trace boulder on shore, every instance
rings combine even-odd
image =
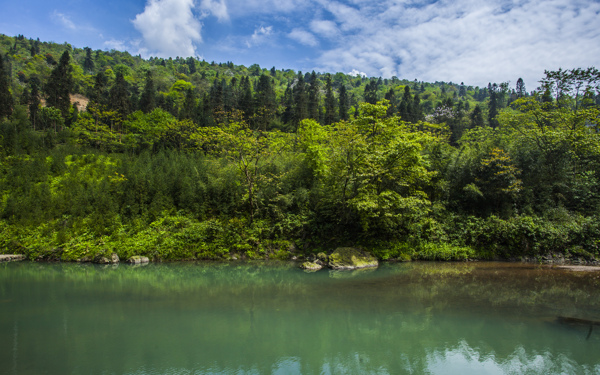
[[[134,264],[138,264],[149,263],[149,259],[148,257],[135,255],[135,256],[130,257],[127,261],[127,263]]]
[[[94,259],[94,263],[103,264],[115,264],[120,262],[120,260],[117,254],[116,253],[112,253],[110,258],[104,257],[105,256],[100,256]]]
[[[329,267],[333,269],[356,269],[372,267],[378,267],[378,260],[370,254],[360,249],[349,247],[339,247],[329,257]]]
[[[0,254],[0,262],[20,261],[25,259],[25,256],[21,254]]]
[[[312,262],[303,262],[300,267],[301,268],[307,270],[320,270],[322,267],[322,265]]]

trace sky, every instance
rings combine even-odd
[[[26,37],[60,43],[67,42],[75,47],[108,50],[126,50],[135,55],[167,57],[183,57],[194,56],[207,61],[226,62],[248,66],[257,63],[263,68],[292,69],[296,71],[339,72],[387,78],[393,77],[430,82],[441,81],[483,86],[491,82],[510,82],[512,87],[521,76],[530,91],[536,88],[545,70],[600,67],[600,0],[325,0],[112,0],[102,1],[80,0],[0,0],[0,33],[12,36],[22,34]]]

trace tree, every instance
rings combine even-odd
[[[339,95],[339,115],[340,119],[345,121],[349,119],[348,111],[349,107],[349,97],[348,99],[346,88],[344,84],[342,84],[340,88]]]
[[[95,66],[94,61],[92,57],[92,51],[89,47],[85,47],[86,55],[83,65],[84,71],[88,73],[88,74],[92,74],[94,70]]]
[[[326,78],[325,101],[325,109],[324,124],[327,125],[334,123],[336,120],[336,106],[335,97],[333,93],[331,75],[328,74]]]
[[[525,96],[527,94],[524,82],[522,78],[520,78],[517,80],[516,87],[516,94],[517,98],[521,98]]]
[[[290,142],[286,135],[277,131],[266,132],[258,130],[253,130],[244,122],[233,121],[216,128],[205,129],[203,133],[196,135],[197,143],[214,142],[219,145],[213,152],[224,155],[233,162],[240,176],[245,189],[243,197],[251,224],[254,220],[256,215],[262,206],[257,194],[266,186],[273,184],[278,177],[271,172],[274,159],[289,147]]]
[[[48,82],[46,86],[47,99],[46,100],[47,105],[59,109],[64,119],[68,118],[70,114],[71,103],[70,100],[70,94],[73,86],[72,69],[70,65],[70,56],[67,50],[62,55],[57,66],[52,71]]]
[[[110,108],[118,112],[123,118],[129,114],[131,107],[129,97],[129,85],[121,72],[117,72],[114,84],[113,85],[110,90]]]
[[[40,101],[41,103],[40,96],[38,86],[36,81],[30,81],[31,91],[28,104],[29,112],[29,117],[32,124],[34,131],[36,128],[36,124],[40,107]]]
[[[143,92],[139,102],[139,109],[145,113],[149,113],[153,111],[155,107],[155,88],[154,81],[152,76],[152,72],[149,70],[146,74],[146,80]]]
[[[262,74],[259,78],[256,88],[256,98],[255,96],[256,104],[256,122],[261,129],[266,130],[268,125],[275,115],[276,105],[276,95],[273,86],[272,80],[267,74]]]
[[[12,114],[13,106],[13,99],[12,95],[10,91],[9,78],[6,71],[4,67],[4,58],[0,53],[0,118],[4,117],[8,117]]]
[[[364,99],[366,103],[372,104],[376,104],[377,100],[377,86],[376,81],[372,79],[365,87],[364,92]]]
[[[320,102],[319,85],[319,81],[316,75],[315,71],[312,71],[310,78],[310,85],[308,91],[308,117],[314,119],[318,121],[320,120]]]
[[[306,92],[306,88],[305,84],[304,77],[300,71],[298,74],[296,83],[293,90],[294,106],[294,121],[296,125],[300,123],[303,119],[308,118],[308,110]]]
[[[471,123],[471,128],[483,127],[485,124],[483,116],[483,112],[480,105],[478,104],[477,104],[471,113],[470,117]]]

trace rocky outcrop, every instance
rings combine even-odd
[[[370,254],[357,248],[347,247],[342,247],[336,249],[328,258],[328,265],[330,268],[338,270],[343,269],[356,269],[372,267],[378,267],[378,260]]]
[[[102,256],[99,256],[94,259],[94,263],[103,264],[115,264],[120,262],[120,260],[117,254],[116,253],[112,253],[110,258]]]
[[[313,262],[303,262],[300,267],[301,268],[307,270],[314,270],[312,271],[320,270],[323,266],[317,263]]]
[[[0,254],[0,262],[20,261],[25,259],[25,256],[20,254]]]
[[[133,256],[128,259],[127,258],[127,263],[134,264],[142,264],[149,263],[149,258],[144,256],[140,256],[136,255],[137,256]]]

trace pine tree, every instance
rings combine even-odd
[[[154,82],[151,71],[147,71],[146,78],[144,89],[141,96],[139,103],[139,109],[143,111],[144,113],[148,113],[154,110],[155,106],[155,89]]]
[[[516,85],[516,94],[517,98],[521,98],[525,96],[526,96],[526,90],[524,82],[522,78],[518,78]]]
[[[188,119],[193,119],[196,106],[196,99],[194,91],[192,88],[186,90],[185,98],[181,109],[179,115],[179,120]]]
[[[377,100],[377,85],[376,81],[372,79],[365,87],[364,92],[364,98],[365,102],[372,104],[376,104]]]
[[[36,125],[40,106],[40,101],[41,103],[39,92],[38,85],[36,81],[32,80],[30,83],[31,91],[29,97],[28,107],[29,109],[29,118],[34,130],[36,129]]]
[[[10,91],[9,77],[5,69],[4,64],[4,58],[0,53],[0,118],[8,117],[12,114],[13,106],[13,98]]]
[[[349,100],[347,94],[346,88],[344,84],[342,84],[340,88],[339,97],[339,115],[340,119],[345,121],[349,119],[348,111],[349,109]]]
[[[308,118],[308,111],[306,93],[306,87],[304,77],[300,71],[297,77],[297,81],[294,87],[294,121],[296,126],[304,119]]]
[[[57,66],[52,71],[46,87],[47,98],[46,101],[47,105],[59,109],[64,119],[68,118],[70,114],[71,103],[70,102],[70,94],[73,85],[72,68],[70,65],[70,56],[67,50],[62,55]]]
[[[490,93],[489,92],[490,97],[488,105],[488,121],[490,127],[495,128],[498,126],[498,122],[496,118],[498,114],[498,103],[496,90],[492,89],[491,88]]]
[[[113,85],[110,90],[110,108],[118,112],[121,116],[123,118],[129,114],[131,107],[129,97],[129,90],[127,80],[126,82],[123,75],[121,72],[117,72],[114,84]]]
[[[94,61],[92,57],[92,52],[91,48],[87,47],[85,47],[86,55],[83,65],[84,71],[88,73],[89,74],[93,73],[95,66]]]
[[[247,77],[242,77],[240,87],[241,85],[241,93],[239,101],[239,107],[243,112],[246,120],[249,120],[252,116],[254,112],[253,98],[252,85],[250,79]]]
[[[485,125],[484,121],[483,112],[480,105],[478,104],[477,104],[470,115],[471,124],[470,128],[482,127]]]
[[[320,102],[319,85],[319,81],[317,78],[315,71],[312,71],[310,81],[308,96],[308,117],[318,121],[320,120]]]
[[[388,92],[385,95],[385,99],[389,101],[389,106],[387,112],[387,116],[390,117],[394,115],[397,111],[397,101],[394,90],[393,88],[390,88]]]
[[[326,78],[325,109],[324,122],[326,126],[335,122],[336,122],[336,106],[335,97],[333,93],[331,76],[328,74]]]
[[[408,85],[404,87],[404,92],[399,108],[399,114],[402,120],[409,122],[414,122],[412,105],[413,99],[410,91],[410,87]]]
[[[271,78],[265,74],[262,74],[259,79],[256,88],[256,99],[257,123],[259,128],[266,130],[268,125],[275,114],[276,106],[276,96]]]

